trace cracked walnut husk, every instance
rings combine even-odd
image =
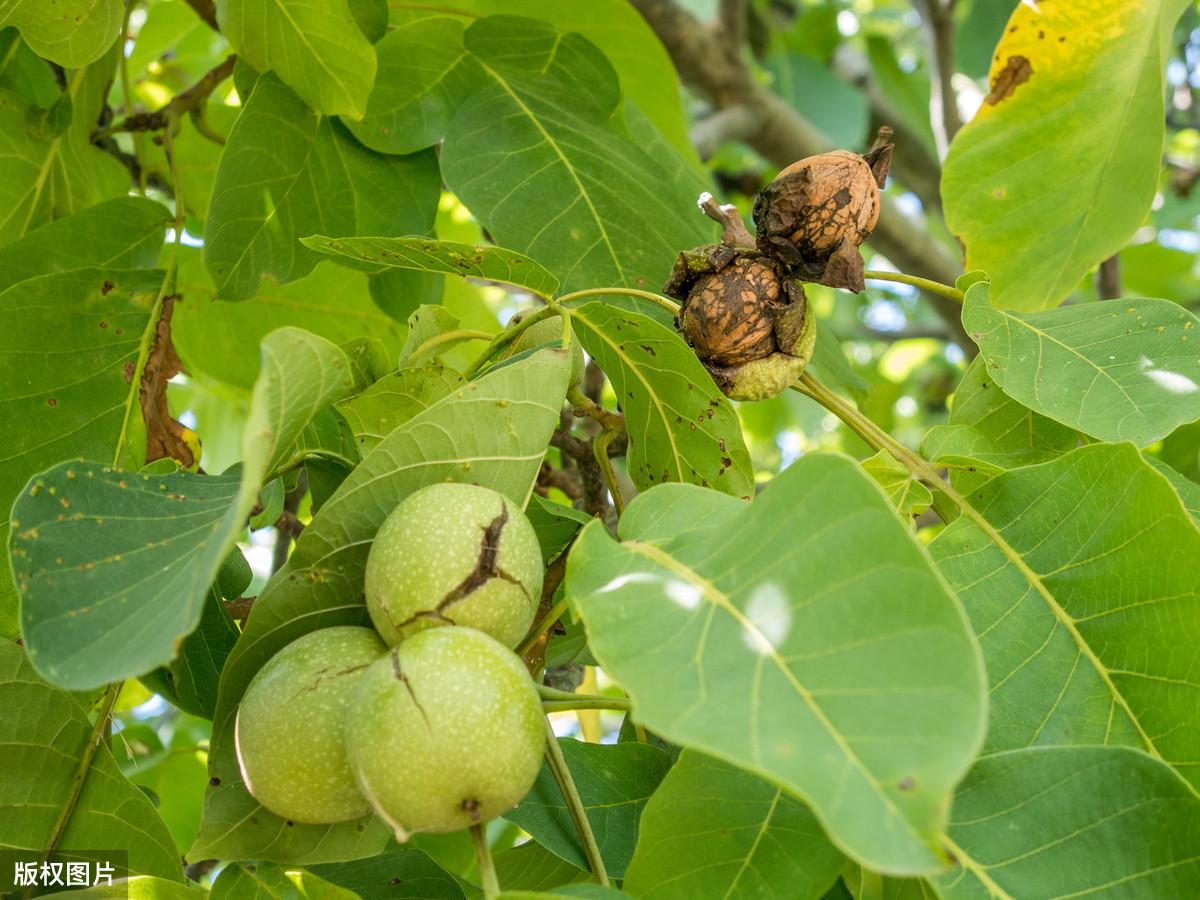
[[[874,229],[880,210],[879,192],[886,180],[893,146],[886,143],[865,156],[842,150],[805,158],[785,168],[757,197],[753,212],[758,250],[780,262],[790,275],[832,287],[862,292],[864,264],[858,248]]]
[[[778,395],[798,378],[811,355],[816,330],[801,284],[786,275],[775,260],[716,244],[681,253],[663,291],[683,302],[675,324],[723,392],[736,400],[756,400]]]

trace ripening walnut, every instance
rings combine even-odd
[[[417,832],[443,833],[460,830],[502,815],[521,801],[539,774],[545,745],[545,724],[539,695],[523,663],[514,653],[484,633],[469,628],[443,627],[420,632],[406,640],[366,671],[353,696],[354,713],[346,731],[346,751],[361,790],[379,816],[391,826],[400,842]]]
[[[537,536],[522,510],[497,491],[471,484],[443,483],[425,487],[406,498],[388,517],[375,536],[366,564],[365,589],[368,611],[377,630],[390,646],[422,630],[436,626],[459,625],[480,629],[511,648],[527,633],[541,598],[543,559]]]
[[[879,190],[885,183],[893,146],[887,143],[865,156],[841,150],[803,159],[787,167],[757,196],[752,216],[757,230],[756,243],[761,252],[776,259],[799,279],[861,292],[864,288],[862,258],[858,249],[875,228],[880,208]]]
[[[343,626],[314,631],[285,646],[260,669],[242,696],[235,723],[235,745],[243,779],[252,797],[273,813],[296,822],[327,824],[358,818],[370,812],[370,806],[358,790],[344,751],[343,728],[350,709],[349,698],[366,669],[386,652],[386,647],[371,629]]]

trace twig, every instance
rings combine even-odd
[[[192,8],[200,18],[214,30],[219,31],[219,25],[216,16],[216,9],[214,0],[185,0],[188,6]]]
[[[1119,298],[1122,294],[1121,287],[1119,260],[1119,256],[1115,254],[1100,263],[1097,273],[1097,279],[1096,283],[1098,299],[1103,300]]]
[[[544,460],[539,470],[536,487],[540,489],[539,493],[545,496],[550,488],[557,488],[573,501],[583,499],[583,492],[582,485],[576,474],[563,469],[554,467]]]
[[[756,244],[755,239],[748,230],[736,206],[729,204],[719,205],[710,193],[702,192],[697,201],[698,208],[707,216],[723,226],[722,242],[728,246],[754,248]]]
[[[605,428],[600,434],[593,438],[592,442],[594,457],[599,465],[600,471],[618,516],[624,513],[625,505],[617,479],[615,471],[608,453],[608,446],[618,434],[624,433]]]
[[[747,106],[737,105],[715,111],[713,114],[699,120],[690,130],[689,137],[701,159],[706,161],[712,157],[723,144],[732,141],[742,141],[754,132],[759,126],[753,111]]]
[[[954,56],[955,27],[954,18],[954,7],[957,0],[914,0],[921,13],[930,44],[930,59],[934,77],[930,78],[931,102],[931,120],[939,157],[944,159],[950,142],[962,125],[952,81],[955,67]]]
[[[162,108],[153,112],[131,114],[119,122],[104,128],[94,136],[92,140],[99,140],[119,132],[139,132],[160,130],[174,126],[181,116],[203,105],[218,85],[232,74],[237,56],[231,55],[204,75],[196,84],[176,96]]]
[[[256,596],[248,596],[224,601],[225,610],[235,621],[244,624],[248,618],[255,602],[257,598]]]
[[[531,674],[537,677],[544,667],[546,650],[552,630],[567,609],[567,603],[565,599],[556,604],[552,600],[565,576],[567,555],[565,550],[549,566],[545,574],[539,606],[540,617],[531,628],[529,633],[516,650],[517,654],[523,658]]]
[[[284,510],[279,519],[289,514],[294,518],[307,491],[307,474],[301,470],[296,486],[285,494],[284,503]],[[278,571],[286,563],[293,535],[287,530],[281,529],[276,532],[276,541],[272,556],[272,572]]]
[[[604,863],[582,801],[549,720],[545,719],[547,736],[546,755],[548,763],[562,794],[582,843],[584,852],[595,881],[603,886],[608,886],[609,882]]]
[[[132,87],[129,75],[128,55],[121,52],[119,63],[119,72],[125,115],[129,116],[133,114],[133,102]],[[145,196],[147,191],[145,159],[142,136],[136,133],[132,135],[134,151],[134,158],[137,164],[138,179],[137,184],[140,193]],[[137,5],[138,0],[127,0],[121,33],[123,41],[128,41],[130,37],[129,32],[130,16]]]
[[[622,414],[609,411],[588,397],[576,386],[571,386],[567,393],[567,400],[573,404],[572,412],[577,417],[587,417],[595,420],[606,430],[617,432],[625,432],[625,418]]]

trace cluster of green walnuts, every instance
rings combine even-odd
[[[747,234],[738,217],[736,229],[727,228],[722,242],[682,252],[663,291],[683,302],[675,324],[724,393],[736,400],[763,400],[785,391],[802,373],[816,345],[815,317],[809,312],[802,282],[813,282],[858,292],[864,289],[864,266],[859,247],[876,225],[880,208],[879,191],[885,183],[893,145],[883,142],[867,156],[841,150],[803,159],[784,169],[756,198],[753,213],[756,235]]]
[[[372,812],[388,823],[402,842],[412,833],[457,831],[499,816],[519,803],[535,781],[545,748],[546,728],[539,695],[523,662],[512,650],[530,629],[540,600],[544,568],[538,538],[523,512],[495,490],[467,484],[441,483],[424,488],[407,497],[381,525],[368,555],[365,582],[367,605],[374,629],[341,625],[312,632],[285,646],[259,671],[245,692],[236,719],[236,747],[243,780],[253,797],[266,808],[289,821],[326,824],[354,819]]]

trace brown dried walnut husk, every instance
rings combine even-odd
[[[840,150],[800,160],[784,169],[757,197],[753,212],[758,250],[778,260],[791,275],[833,287],[862,291],[864,265],[858,248],[873,230],[879,215],[879,190],[885,182],[893,145],[886,143],[865,156]]]
[[[774,396],[788,387],[801,373],[811,353],[815,333],[801,284],[783,274],[777,262],[751,251],[740,251],[719,243],[680,254],[664,292],[683,301],[676,324],[723,392],[734,399],[751,400]]]

